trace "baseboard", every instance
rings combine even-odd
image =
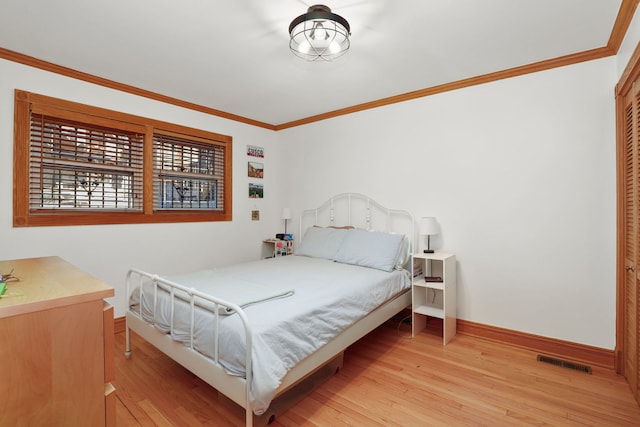
[[[473,322],[457,319],[457,333],[488,339],[549,355],[606,368],[615,369],[615,351],[555,339]],[[124,332],[126,327],[126,317],[119,317],[114,320],[115,333]]]
[[[491,340],[542,353],[546,355],[550,355],[573,361],[575,361],[606,368],[615,369],[615,354],[614,350],[610,350],[531,334],[472,322],[464,320],[458,319],[456,324],[458,333]]]

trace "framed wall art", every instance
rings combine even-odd
[[[249,183],[249,198],[260,198],[260,199],[264,197],[263,185],[261,184]]]
[[[264,158],[264,147],[257,146],[251,145],[247,145],[247,155],[253,157]]]
[[[248,163],[248,177],[253,178],[264,178],[264,164],[262,163],[250,161]]]

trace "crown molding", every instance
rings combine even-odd
[[[622,0],[607,46],[504,70],[473,77],[380,99],[276,125],[263,122],[171,97],[76,70],[6,49],[0,47],[0,58],[83,81],[184,108],[270,130],[277,131],[304,125],[362,111],[464,88],[550,69],[598,59],[609,56],[616,55],[632,20],[640,0]]]

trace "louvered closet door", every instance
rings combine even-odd
[[[636,398],[640,402],[639,383],[639,377],[640,369],[638,331],[640,324],[638,313],[638,300],[640,296],[638,289],[640,242],[640,134],[640,84],[637,80],[625,98],[624,107],[624,138],[623,171],[622,175],[623,183],[623,203],[624,241],[622,246],[624,253],[624,284],[623,295],[618,295],[623,299],[617,306],[623,310],[623,352],[622,356],[623,372]]]

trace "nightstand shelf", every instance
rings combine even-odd
[[[412,255],[412,268],[413,272],[412,289],[412,336],[414,336],[425,328],[428,317],[432,317],[442,319],[443,327],[443,345],[447,344],[456,334],[456,264],[455,255],[441,252],[433,253],[416,253]]]
[[[414,313],[438,318],[443,318],[443,310],[440,308],[427,305],[423,305],[412,308]]]

